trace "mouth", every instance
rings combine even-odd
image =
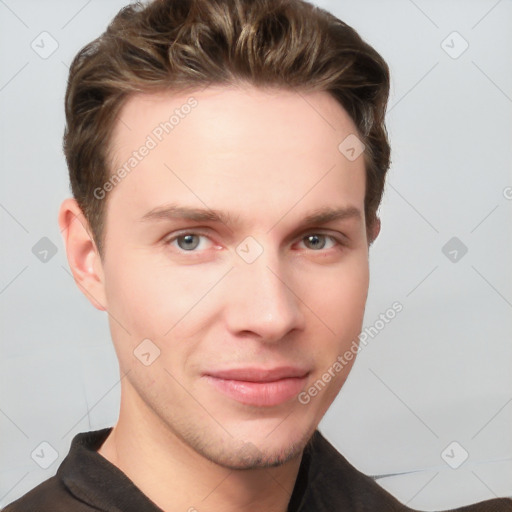
[[[205,373],[204,378],[215,390],[240,403],[260,407],[273,407],[286,402],[297,396],[304,387],[310,371],[292,367],[280,367],[271,369],[251,368],[232,369]]]

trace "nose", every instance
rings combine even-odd
[[[302,330],[305,324],[303,304],[299,297],[294,293],[294,284],[291,279],[292,272],[286,272],[285,263],[280,262],[269,250],[265,250],[256,261],[249,264],[241,259],[236,260],[235,267],[228,277],[228,300],[226,312],[226,319],[229,329],[233,335],[251,335],[267,343],[277,342],[283,339],[287,334],[295,329]]]

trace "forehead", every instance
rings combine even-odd
[[[339,103],[328,92],[317,92],[307,93],[278,88],[263,89],[250,86],[215,86],[202,90],[174,93],[133,94],[126,102],[118,117],[113,134],[111,148],[118,163],[143,142],[143,137],[150,137],[159,145],[172,145],[173,140],[182,142],[186,138],[193,144],[206,148],[213,147],[216,154],[223,152],[264,150],[261,157],[277,151],[284,158],[283,149],[294,149],[295,153],[288,156],[307,155],[322,147],[331,153],[338,148],[340,136],[358,132],[353,121]],[[306,140],[310,143],[306,146],[300,145]],[[123,153],[123,148],[129,151]]]
[[[188,205],[224,209],[229,205],[235,214],[246,210],[260,211],[263,205],[275,213],[296,204],[317,208],[326,203],[338,206],[359,206],[364,197],[364,156],[350,162],[340,151],[339,146],[346,137],[357,132],[355,125],[341,105],[327,92],[303,93],[281,89],[260,89],[253,87],[231,87],[211,87],[201,91],[136,95],[129,99],[120,113],[111,142],[112,170],[114,174],[124,168],[123,177],[111,193],[111,201],[120,202],[129,198],[134,211],[141,214],[162,204],[180,202]]]

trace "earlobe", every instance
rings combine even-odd
[[[380,232],[381,227],[381,223],[380,218],[376,217],[372,224],[370,230],[369,241],[369,245],[371,245],[375,240],[379,234]]]
[[[102,263],[96,245],[90,232],[89,224],[75,199],[69,198],[63,201],[59,211],[58,220],[65,246],[69,266],[77,285],[95,308],[106,312],[107,307]]]

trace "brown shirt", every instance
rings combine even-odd
[[[97,452],[113,428],[106,428],[101,430],[79,433],[73,438],[69,453],[58,468],[56,475],[43,482],[2,510],[6,512],[162,512],[124,473]],[[317,430],[305,449],[292,495],[288,507],[288,512],[412,512],[372,479],[355,469]],[[496,499],[457,509],[458,512],[512,512],[512,498]]]

